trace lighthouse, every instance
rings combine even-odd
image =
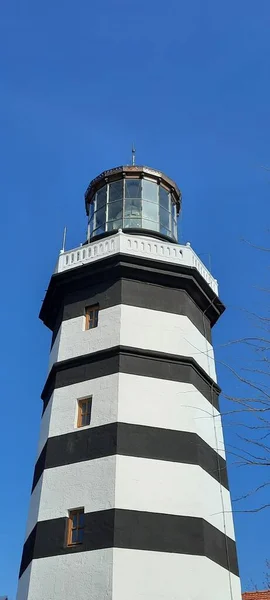
[[[241,594],[219,403],[220,388],[217,383],[211,330],[225,309],[218,295],[218,283],[189,245],[178,244],[177,219],[181,209],[181,193],[174,181],[158,170],[133,164],[107,170],[92,180],[85,194],[85,206],[88,219],[87,239],[77,248],[61,251],[41,308],[40,318],[52,333],[48,375],[42,392],[43,408],[37,457],[34,471],[29,513],[20,569],[17,600],[240,600]]]

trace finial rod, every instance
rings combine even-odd
[[[136,150],[133,142],[132,149],[132,166],[136,165],[135,164],[136,156]]]
[[[65,225],[63,233],[63,239],[61,253],[64,253],[65,252],[66,236],[67,232],[67,228]]]

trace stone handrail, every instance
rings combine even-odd
[[[120,231],[116,234],[111,236],[65,252],[60,253],[55,272],[58,273],[92,262],[99,260],[107,256],[118,253],[131,254],[172,263],[181,264],[196,268],[215,293],[218,295],[218,286],[217,282],[191,247],[189,243],[185,245],[174,244],[156,239],[139,235],[129,235]]]

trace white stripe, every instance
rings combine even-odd
[[[203,518],[224,533],[222,509],[219,483],[199,466],[186,464],[117,455],[53,468],[45,470],[32,495],[29,515],[27,536],[37,522],[68,516],[68,510],[83,505],[86,513],[114,508],[199,517]],[[234,534],[229,491],[222,487],[225,510],[226,530],[227,535],[234,539]]]
[[[138,600],[138,598],[146,600],[241,600],[240,580],[237,576],[231,575],[233,590],[233,598],[231,598],[230,592],[228,571],[207,558],[203,557],[165,553],[133,550],[114,549],[113,580],[113,600]]]
[[[193,385],[128,374],[120,373],[55,389],[42,419],[38,455],[46,442],[47,438],[77,431],[76,423],[77,409],[77,399],[87,396],[93,396],[91,422],[90,427],[95,427],[117,421],[136,424],[197,433],[206,443],[225,457],[221,420],[218,410],[212,408],[209,402]],[[216,445],[214,425],[217,431],[218,449]]]
[[[194,600],[241,600],[240,580],[237,576],[231,575],[233,598],[230,594],[229,583],[229,575],[227,571],[206,557],[113,548],[63,555],[33,560],[32,567],[30,588],[27,596],[29,568],[25,571],[20,580],[17,600],[84,600],[89,597],[93,600],[107,599],[112,600],[179,600],[180,598]]]
[[[29,586],[29,573],[30,565],[25,571],[19,581],[17,600],[85,600],[91,597],[91,600],[112,599],[112,581],[113,559],[113,549],[106,549],[89,552],[82,552],[33,560]]]
[[[84,330],[85,317],[82,316],[63,321],[54,344],[50,355],[49,368],[56,362],[119,345],[119,344],[173,354],[193,357],[204,370],[216,381],[216,377],[213,350],[211,345],[190,320],[185,316],[120,304],[100,311],[98,327],[87,331]]]

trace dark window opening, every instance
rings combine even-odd
[[[98,322],[99,306],[97,305],[92,305],[94,306],[90,306],[85,309],[86,320],[85,325],[86,330],[94,328],[98,326]]]
[[[85,520],[84,509],[80,508],[81,509],[76,509],[69,511],[68,528],[68,534],[67,545],[72,546],[70,545],[75,545],[82,544],[84,535]]]
[[[92,399],[91,397],[89,398],[82,399],[78,401],[78,416],[77,425],[78,427],[82,427],[86,426],[90,424],[91,417]]]

